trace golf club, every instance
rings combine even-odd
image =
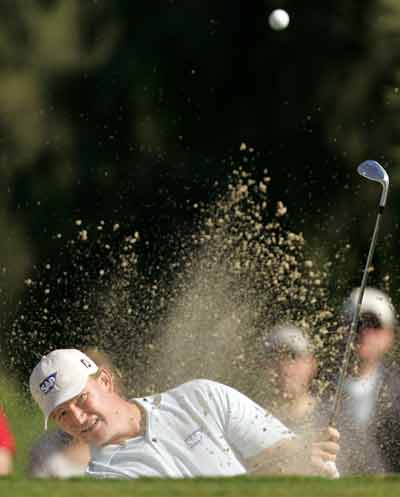
[[[359,174],[369,180],[377,182],[381,184],[382,189],[376,221],[367,259],[362,278],[360,289],[354,314],[352,320],[350,331],[347,340],[342,366],[340,373],[337,390],[335,396],[333,410],[329,425],[334,426],[340,407],[340,403],[342,398],[344,383],[349,364],[355,333],[358,325],[361,307],[369,270],[373,256],[377,240],[378,231],[382,216],[386,203],[389,185],[389,177],[385,170],[378,162],[371,160],[366,160],[358,166],[357,171]]]

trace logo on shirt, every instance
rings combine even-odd
[[[48,376],[40,383],[39,387],[42,393],[46,395],[47,394],[55,388],[57,372],[54,372]]]
[[[203,434],[200,428],[197,429],[187,437],[184,440],[187,445],[191,448],[195,447],[197,444],[201,442],[203,435]]]

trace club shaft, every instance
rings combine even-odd
[[[351,356],[355,334],[358,326],[359,319],[363,297],[366,286],[368,275],[376,245],[379,228],[383,212],[383,207],[380,206],[376,221],[367,259],[363,274],[355,311],[353,317],[349,334],[347,340],[345,352],[339,378],[338,385],[335,396],[333,410],[330,422],[330,426],[334,426],[338,414],[340,409],[343,392],[344,384]]]

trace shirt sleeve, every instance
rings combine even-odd
[[[286,426],[260,406],[243,394],[232,388],[222,384],[212,382],[215,401],[220,407],[220,414],[223,419],[225,436],[232,447],[239,456],[244,460],[257,455],[263,450],[272,446],[281,440],[291,438],[295,436]]]
[[[95,464],[91,462],[88,466],[85,473],[86,476],[99,479],[128,479],[139,478],[135,471],[131,471],[117,470],[113,467],[96,463]]]
[[[4,412],[0,410],[0,448],[6,449],[12,453],[15,453],[15,443],[14,438],[11,432]]]

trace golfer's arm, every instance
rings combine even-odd
[[[269,448],[264,450],[257,455],[247,460],[246,465],[249,473],[254,474],[279,474],[292,475],[297,474],[308,475],[315,474],[315,468],[311,465],[310,451],[305,440],[300,437],[295,437],[290,439],[286,439],[275,444]]]

